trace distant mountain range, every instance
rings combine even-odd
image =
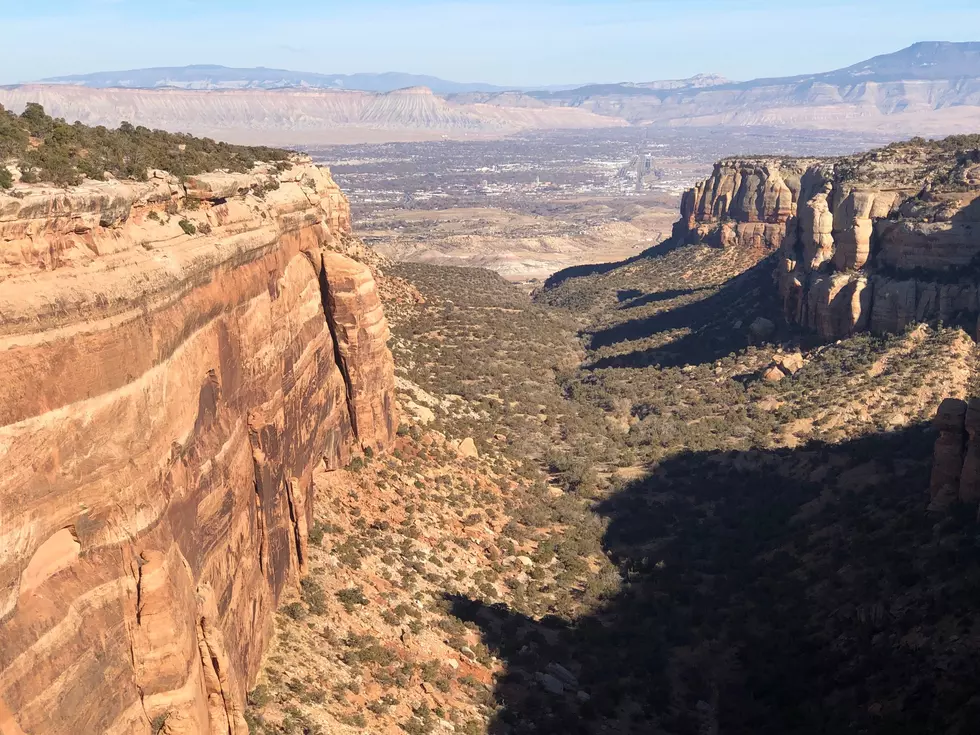
[[[267,90],[290,89],[343,89],[385,93],[409,87],[427,87],[437,94],[508,91],[514,88],[482,83],[463,83],[441,79],[437,77],[396,72],[381,73],[327,74],[264,68],[233,68],[216,65],[192,65],[183,67],[161,67],[54,77],[41,80],[43,84],[67,84],[96,88],[218,90],[235,90],[250,89]],[[552,90],[571,88],[577,85],[559,85],[546,88]]]
[[[236,69],[214,66],[148,69],[53,78],[38,84],[0,88],[0,104],[17,111],[29,101],[39,101],[54,115],[91,124],[117,125],[120,121],[209,135],[237,141],[305,144],[505,135],[528,130],[622,126],[757,126],[849,130],[901,137],[980,131],[980,43],[924,42],[838,70],[813,74],[735,82],[713,75],[699,75],[690,79],[517,90],[482,83],[458,83],[431,77],[396,73],[341,75],[315,74],[267,69]]]
[[[663,99],[680,91],[696,93],[706,89],[716,92],[732,90],[751,90],[760,88],[817,85],[845,86],[874,83],[879,84],[907,81],[956,81],[980,78],[980,42],[957,43],[947,42],[921,42],[894,53],[879,56],[842,69],[816,74],[771,78],[761,78],[743,82],[735,82],[713,75],[701,75],[679,82],[667,82],[639,84],[624,83],[616,84],[590,85],[563,89],[531,91],[533,95],[543,99],[573,99],[589,96],[615,94],[638,96],[655,96]]]

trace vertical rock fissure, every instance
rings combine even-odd
[[[294,541],[297,557],[297,567],[301,574],[303,566],[304,560],[302,545],[302,535],[300,529],[299,515],[294,496],[292,482],[285,482],[286,492],[291,522],[292,524]]]
[[[144,684],[140,681],[140,669],[137,659],[136,631],[128,625],[129,631],[129,638],[131,658],[135,677],[135,685],[140,704],[146,719],[151,721],[146,708]],[[136,558],[135,615],[136,628],[142,626],[143,598],[143,568],[147,561],[142,551]]]
[[[256,502],[256,520],[258,543],[259,571],[265,573],[266,538],[264,516],[264,509],[261,494],[261,488],[259,478],[259,470],[253,459],[253,471],[255,475],[253,484]]]
[[[136,622],[137,626],[141,625],[142,613],[142,603],[143,567],[145,560],[141,554],[136,561],[137,566],[136,581]]]
[[[326,273],[326,264],[321,257],[321,266],[319,270],[319,282],[321,294],[321,300],[324,313],[333,344],[334,358],[343,378],[345,385],[347,408],[350,424],[355,440],[359,441],[360,437],[354,405],[353,387],[347,362],[341,351],[336,320],[331,307],[330,288]]]
[[[229,699],[229,695],[222,680],[222,670],[220,661],[209,641],[207,635],[207,625],[203,617],[199,623],[199,629],[202,646],[202,665],[207,666],[208,661],[203,660],[204,655],[208,657],[217,685],[217,693],[221,698],[221,703],[226,718],[228,735],[234,735],[234,711]]]

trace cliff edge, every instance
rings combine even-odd
[[[179,179],[154,170],[147,181],[92,181],[67,189],[19,186],[0,194],[0,545],[0,730],[3,735],[86,733],[245,734],[244,693],[256,674],[281,592],[305,567],[315,468],[344,466],[353,448],[385,449],[397,425],[388,330],[370,269],[343,254],[350,227],[349,205],[327,171],[298,158],[289,165],[258,165],[246,174],[214,173]]]
[[[975,321],[980,308],[978,257],[980,253],[980,137],[960,136],[940,141],[912,140],[860,155],[831,159],[730,159],[717,163],[711,176],[683,195],[681,220],[674,233],[684,241],[778,253],[777,280],[785,318],[832,340],[867,329],[877,332],[898,332],[915,322],[970,317]]]

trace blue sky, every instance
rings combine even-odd
[[[198,63],[276,67],[328,73],[400,71],[429,74],[456,80],[521,85],[664,79],[711,71],[736,79],[823,71],[843,66],[923,40],[980,40],[980,1],[948,0],[924,4],[919,0],[824,0],[819,3],[789,3],[783,0],[508,0],[473,2],[413,0],[162,0],[0,0],[4,45],[0,66],[0,85],[62,74]]]

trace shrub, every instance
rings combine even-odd
[[[269,703],[272,699],[272,695],[267,686],[263,684],[260,684],[247,694],[247,701],[250,706],[261,707]]]
[[[344,606],[348,612],[352,612],[357,605],[367,605],[369,601],[363,594],[362,588],[358,587],[353,587],[338,591],[336,595],[338,599]]]
[[[7,167],[3,165],[0,165],[0,189],[10,189],[13,185],[13,176]]]
[[[340,719],[344,724],[358,728],[365,728],[367,725],[367,721],[363,713],[358,712],[354,714],[342,716]]]
[[[193,223],[186,219],[182,219],[178,222],[181,228],[187,235],[193,235],[197,233],[197,228]]]
[[[312,614],[317,615],[325,614],[327,610],[325,592],[318,582],[310,577],[306,577],[301,582],[301,590],[303,599]]]
[[[151,723],[151,732],[155,735],[161,732],[165,726],[170,713],[164,713],[154,718]]]
[[[315,521],[308,533],[308,542],[321,547],[326,530],[325,525],[320,521]]]

